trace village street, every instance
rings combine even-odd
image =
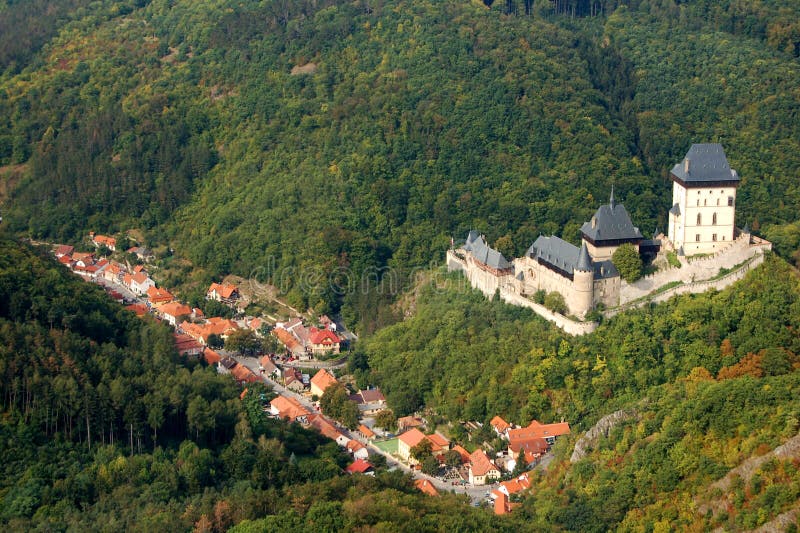
[[[447,492],[453,492],[467,495],[473,504],[478,504],[485,499],[492,490],[497,487],[497,484],[480,486],[462,485],[454,485],[449,481],[427,475],[410,467],[399,461],[390,454],[385,452],[370,442],[365,442],[361,439],[354,436],[345,428],[337,424],[337,428],[346,436],[368,445],[371,454],[380,454],[386,458],[387,466],[391,469],[399,469],[410,474],[416,479],[426,479],[440,491]],[[284,387],[279,383],[260,375],[259,364],[257,358],[239,356],[220,350],[220,355],[229,355],[239,363],[250,369],[257,375],[261,376],[264,382],[279,394],[297,399],[300,403],[313,412],[319,412],[318,408],[306,397]]]

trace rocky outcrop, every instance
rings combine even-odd
[[[594,448],[601,437],[607,437],[610,431],[617,425],[622,422],[632,419],[638,419],[638,412],[634,409],[620,410],[603,417],[576,442],[569,462],[574,463],[584,458],[592,448]]]

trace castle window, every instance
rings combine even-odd
[[[717,223],[717,214],[715,213],[713,213],[712,218],[712,225],[716,225]]]
[[[696,223],[699,227],[701,224],[701,215],[699,212],[697,215]]]
[[[712,241],[717,241],[717,235],[716,233],[712,235]]]
[[[716,202],[716,205],[719,206],[720,202],[719,197]]]
[[[700,202],[698,198],[697,203],[696,205],[699,206],[699,202]]]
[[[728,198],[728,206],[733,206],[733,204],[734,198],[730,196]]]
[[[700,234],[696,234],[696,242],[700,242]]]
[[[704,206],[708,205],[707,204],[707,200],[705,198],[704,200]]]

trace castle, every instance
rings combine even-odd
[[[631,244],[643,255],[657,255],[662,248],[677,252],[681,262],[689,265],[688,256],[703,254],[730,254],[730,261],[718,261],[704,268],[716,268],[711,277],[721,268],[728,268],[742,257],[752,257],[771,244],[760,239],[756,246],[752,248],[749,230],[739,231],[735,228],[735,198],[739,180],[737,172],[729,167],[721,144],[693,144],[681,163],[675,165],[670,174],[673,184],[673,204],[669,212],[668,237],[646,239],[632,221],[624,206],[615,201],[613,187],[608,204],[600,206],[593,217],[581,226],[581,247],[576,246],[556,236],[539,236],[522,257],[509,261],[499,252],[490,247],[483,236],[476,231],[470,231],[463,246],[449,250],[447,256],[448,270],[462,270],[472,286],[491,296],[498,292],[505,301],[529,307],[551,319],[558,318],[531,300],[537,292],[557,292],[563,296],[569,314],[583,319],[600,304],[606,308],[613,308],[630,302],[629,294],[638,295],[637,291],[649,292],[659,287],[652,279],[641,288],[626,284],[611,260],[614,251],[623,244]],[[685,268],[685,276],[692,278],[680,281],[694,283],[697,269]],[[674,281],[675,273],[671,271],[664,283]]]

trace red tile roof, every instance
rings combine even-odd
[[[281,328],[275,328],[272,333],[289,351],[293,352],[297,352],[302,351],[302,347],[298,340],[288,331]]]
[[[132,304],[124,307],[130,311],[132,311],[138,316],[145,316],[148,312],[148,308],[143,304]]]
[[[178,353],[182,355],[189,353],[195,353],[199,354],[203,352],[203,346],[190,336],[183,334],[176,334],[173,335]]]
[[[490,424],[497,432],[502,433],[507,429],[508,429],[512,426],[499,416],[495,416],[490,422]]]
[[[365,446],[359,442],[351,439],[347,444],[346,447],[351,453],[354,453],[360,450],[365,448]]]
[[[207,292],[208,293],[216,292],[221,298],[230,299],[234,294],[238,294],[238,288],[234,285],[212,283],[209,288]]]
[[[164,303],[172,301],[174,297],[170,292],[163,288],[149,287],[146,292],[149,299],[152,303]]]
[[[435,487],[429,480],[425,479],[416,479],[414,482],[415,487],[422,492],[431,496],[439,496],[439,492]]]
[[[565,422],[550,424],[543,424],[533,419],[530,424],[524,428],[508,430],[509,441],[520,440],[527,440],[537,438],[555,437],[570,433],[569,424]]]
[[[359,473],[363,474],[373,470],[373,466],[368,462],[362,459],[358,459],[344,469],[348,474]]]
[[[191,309],[189,306],[182,304],[178,302],[169,302],[159,307],[158,310],[162,315],[168,315],[173,317],[177,317],[191,314]]]
[[[470,458],[470,453],[460,445],[457,444],[453,446],[452,450],[458,452],[461,457],[463,463],[469,462]]]
[[[310,330],[309,339],[310,343],[317,345],[327,345],[332,346],[339,343],[341,341],[334,332],[326,329],[318,329],[312,327]]]
[[[478,476],[482,476],[494,470],[499,472],[499,470],[489,457],[483,450],[479,448],[469,456],[473,475]]]
[[[397,422],[399,428],[408,428],[421,426],[423,424],[422,420],[416,417],[412,416],[406,416],[398,419]]]
[[[250,383],[260,381],[260,379],[247,367],[241,364],[239,364],[231,369],[231,374],[239,381],[246,382]]]
[[[311,379],[311,384],[323,392],[329,387],[334,384],[338,383],[335,377],[331,375],[328,371],[324,369],[320,369]]]
[[[98,245],[105,244],[110,248],[112,247],[116,247],[116,239],[114,238],[103,235],[94,235],[93,242]]]
[[[285,418],[293,421],[298,417],[310,415],[310,412],[297,400],[293,398],[279,395],[270,402],[271,406],[278,411],[278,416],[281,418]]]
[[[308,417],[309,425],[319,430],[321,434],[334,441],[343,436],[341,432],[334,425],[322,415],[316,414]]]
[[[450,442],[440,434],[434,433],[425,437],[432,443],[432,452],[435,454],[439,452],[448,451]]]
[[[411,448],[419,444],[423,440],[427,437],[419,429],[414,428],[410,430],[405,432],[399,436],[399,440],[407,445]]]
[[[214,365],[221,361],[222,357],[216,352],[210,348],[206,348],[203,354],[206,362],[210,365]]]
[[[57,257],[68,256],[72,254],[74,250],[74,247],[69,245],[59,245],[54,251],[54,253]]]
[[[364,437],[368,439],[373,438],[375,437],[375,433],[369,428],[363,424],[359,425],[358,430]]]

